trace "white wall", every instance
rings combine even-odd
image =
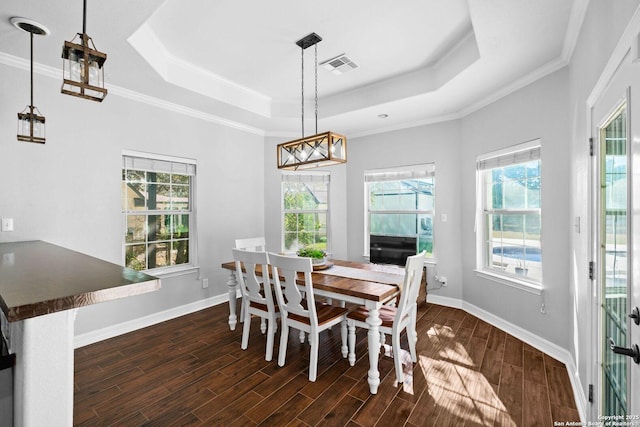
[[[462,154],[459,165],[462,178],[462,255],[464,290],[464,300],[509,322],[564,348],[568,348],[570,315],[569,310],[568,232],[569,212],[569,145],[567,124],[568,118],[568,73],[564,68],[462,119]],[[476,173],[475,164],[477,156],[489,152],[534,139],[541,139],[542,242],[543,278],[544,295],[540,296],[478,276],[474,271],[476,267],[476,253],[474,223]],[[542,314],[540,309],[543,302],[546,306],[546,314]]]
[[[76,322],[76,333],[80,334],[226,293],[228,274],[219,267],[222,262],[230,260],[233,240],[241,235],[260,235],[264,233],[263,163],[262,152],[264,137],[229,128],[109,94],[102,104],[60,94],[60,80],[35,74],[35,104],[47,119],[47,143],[42,145],[16,141],[17,114],[29,101],[29,73],[0,64],[0,145],[1,149],[0,162],[0,216],[13,218],[16,232],[0,233],[0,241],[43,240],[119,264],[123,264],[123,217],[121,209],[121,153],[123,149],[149,152],[197,159],[197,204],[199,257],[202,277],[209,278],[209,289],[202,289],[196,273],[162,280],[162,289],[157,292],[87,307],[80,310]]]

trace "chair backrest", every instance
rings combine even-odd
[[[251,237],[253,238],[235,239],[235,248],[256,251],[265,251],[266,247],[266,242],[265,237]]]
[[[239,249],[232,249],[233,255],[235,261],[237,280],[241,290],[243,298],[247,298],[250,301],[266,305],[271,312],[275,309],[270,283],[268,279],[269,270],[268,266],[269,262],[269,257],[267,253],[263,251],[255,251]],[[261,268],[263,278],[258,278],[257,269],[259,265]],[[244,265],[245,272],[241,271]]]
[[[421,253],[408,257],[406,262],[404,278],[396,314],[396,322],[402,319],[409,314],[412,309],[416,304],[419,291],[422,281],[424,262],[426,251],[422,251]]]
[[[288,316],[290,313],[309,318],[311,324],[317,326],[318,321],[312,284],[311,274],[313,270],[311,258],[292,256],[285,256],[273,253],[269,253],[269,260],[272,267],[274,286],[276,295],[280,309],[284,316]],[[304,287],[305,297],[303,298],[301,291],[297,282],[300,278],[304,280]],[[302,304],[306,298],[306,304]]]

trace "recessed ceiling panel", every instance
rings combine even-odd
[[[205,69],[222,78],[274,99],[300,99],[301,52],[294,42],[313,31],[324,39],[318,45],[318,63],[344,53],[360,66],[357,70],[343,75],[334,75],[323,70],[319,77],[321,95],[328,95],[366,85],[428,66],[434,63],[472,29],[466,0],[405,0],[393,3],[368,0],[331,0],[316,2],[295,0],[259,1],[218,0],[214,1],[199,0],[194,1],[168,0],[153,16],[147,24],[170,55],[199,68]],[[306,79],[310,84],[308,91],[312,91],[314,51],[310,48],[305,50]]]

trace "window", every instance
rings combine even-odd
[[[415,253],[426,250],[428,257],[433,257],[434,250],[433,237],[433,223],[435,200],[435,164],[425,164],[409,167],[397,168],[390,170],[373,170],[365,172],[365,194],[366,198],[365,237],[365,256],[370,256],[370,246],[371,236],[382,236],[395,237],[405,242],[410,238],[416,240]],[[400,263],[404,264],[405,260],[401,258]]]
[[[191,160],[157,156],[150,157],[140,153],[123,155],[122,183],[123,209],[125,216],[125,239],[124,244],[125,266],[137,270],[150,270],[161,269],[166,272],[194,266],[194,252],[193,231],[195,222],[194,209],[195,161]]]
[[[479,182],[478,197],[481,197],[479,218],[482,225],[479,234],[479,269],[511,279],[521,280],[537,284],[541,283],[542,262],[541,253],[541,200],[540,145],[537,140],[478,158],[477,165]]]
[[[329,238],[329,191],[330,177],[329,173],[296,173],[282,175],[283,223],[283,251],[295,251],[300,248],[308,246],[323,250],[330,251]]]

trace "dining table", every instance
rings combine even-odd
[[[379,314],[380,306],[398,296],[404,277],[404,268],[391,265],[383,265],[337,260],[328,260],[324,265],[313,267],[312,280],[315,295],[327,298],[365,306],[368,310],[368,344],[369,362],[368,381],[371,394],[376,394],[380,383],[380,376],[378,368],[378,360],[380,344],[380,336],[379,327],[382,323]],[[238,295],[235,261],[222,263],[222,268],[230,270],[228,283],[229,301],[229,328],[234,331],[237,323],[236,302]],[[299,275],[299,284],[304,286],[304,277]],[[259,276],[263,275],[260,266],[256,272]]]

